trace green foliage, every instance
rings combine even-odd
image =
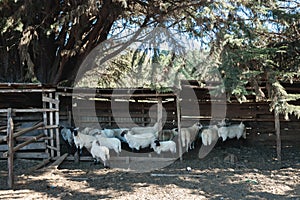
[[[294,101],[300,99],[300,94],[288,94],[283,86],[277,81],[272,84],[273,88],[272,97],[273,100],[270,105],[270,111],[274,111],[285,115],[285,119],[288,120],[289,117],[287,116],[290,114],[297,116],[299,119],[300,117],[300,106],[291,104],[288,102]]]
[[[265,1],[247,0],[178,1],[174,0],[167,1],[159,0],[148,1],[128,0],[113,0],[101,1],[95,0],[83,1],[71,0],[61,1],[45,0],[35,1],[1,0],[0,5],[1,16],[0,21],[0,79],[7,82],[39,81],[43,83],[56,84],[60,83],[74,85],[76,77],[80,79],[85,74],[81,83],[85,85],[107,87],[150,87],[162,92],[171,87],[179,87],[179,79],[195,79],[201,82],[216,81],[222,84],[215,90],[215,94],[226,92],[229,98],[234,95],[241,102],[247,101],[246,96],[250,94],[255,94],[259,100],[269,99],[273,105],[281,105],[292,97],[279,92],[278,86],[273,83],[288,81],[292,82],[299,81],[300,65],[300,38],[299,27],[300,23],[299,2],[291,0],[286,1],[276,0]],[[116,38],[124,43],[120,46],[109,48],[105,53],[104,57],[94,63],[87,63],[87,68],[80,70],[81,65],[92,50],[100,44],[110,38]],[[199,47],[192,49],[185,49],[181,35],[193,43],[200,43]],[[285,105],[286,109],[278,108],[280,112],[298,114],[297,107]],[[267,86],[271,84],[269,97],[262,88],[261,83]],[[133,47],[129,44],[138,40],[147,42],[139,46]],[[159,45],[165,43],[170,49],[164,49]],[[160,27],[162,31],[150,32]]]

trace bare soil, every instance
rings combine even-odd
[[[199,147],[183,155],[183,161],[178,160],[163,168],[148,172],[138,173],[118,168],[104,169],[102,165],[93,165],[91,161],[80,162],[79,164],[72,161],[64,161],[58,170],[51,170],[47,168],[33,172],[27,173],[29,168],[39,163],[38,161],[19,159],[15,159],[15,188],[12,190],[7,188],[7,167],[6,160],[0,160],[0,199],[117,199],[158,199],[162,200],[167,199],[294,199],[300,200],[300,154],[299,147],[284,147],[282,150],[282,161],[280,164],[275,158],[276,152],[275,148],[266,146],[237,146],[229,144],[215,147],[203,160],[198,158]],[[144,163],[140,163],[142,168]]]

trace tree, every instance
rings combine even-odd
[[[287,1],[275,0],[268,1],[244,0],[181,1],[175,0],[156,0],[152,1],[130,0],[91,0],[87,1],[67,0],[43,0],[36,2],[28,0],[0,0],[1,15],[0,22],[0,54],[1,60],[0,81],[9,82],[32,82],[36,81],[48,84],[62,84],[73,85],[81,65],[94,48],[113,37],[120,39],[124,38],[124,34],[129,33],[138,38],[144,27],[150,30],[160,27],[171,31],[167,38],[176,41],[172,33],[182,34],[193,40],[199,41],[202,45],[200,49],[206,56],[204,60],[209,68],[197,68],[203,60],[194,60],[193,67],[189,59],[183,59],[182,54],[176,51],[164,53],[151,49],[153,57],[148,61],[148,65],[153,61],[161,64],[161,70],[165,67],[169,67],[185,75],[203,81],[202,71],[213,72],[217,70],[221,73],[224,84],[219,88],[230,96],[235,95],[242,103],[245,99],[245,95],[251,92],[256,95],[258,99],[271,98],[276,94],[284,99],[282,90],[279,86],[281,81],[289,80],[293,81],[298,80],[299,71],[299,2],[291,0]],[[107,82],[127,73],[128,67],[124,61],[125,56],[131,56],[130,66],[137,67],[139,62],[146,62],[145,55],[146,47],[135,52],[121,53],[131,43],[125,43],[122,48],[116,48],[110,54],[122,59],[111,60],[111,66],[107,68],[111,73],[107,73]],[[260,86],[265,81],[268,95]],[[250,84],[255,90],[250,91],[245,88]],[[90,65],[86,72],[98,66]],[[156,74],[152,70],[150,80]],[[180,46],[180,41],[172,45]]]
[[[0,36],[2,75],[1,80],[12,82],[24,82],[39,81],[43,83],[53,84],[57,84],[63,81],[67,81],[72,85],[78,69],[84,59],[92,49],[112,35],[116,35],[120,28],[124,29],[150,26],[154,27],[166,23],[170,26],[175,26],[186,18],[185,14],[209,3],[205,1],[192,1],[188,2],[174,1],[164,1],[114,0],[100,1],[96,0],[84,1],[71,0],[53,1],[44,0],[36,2],[28,0],[21,1],[3,0],[0,3],[1,15],[0,28],[1,32]]]

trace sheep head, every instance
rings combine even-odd
[[[99,146],[100,146],[100,143],[97,139],[95,143]]]
[[[160,144],[159,140],[155,140],[154,143],[157,145],[155,146],[160,146]]]
[[[201,123],[199,122],[197,122],[193,125],[196,126],[197,126],[198,130],[199,130],[203,127]]]
[[[127,134],[129,130],[123,130],[120,135],[122,137],[126,136],[124,135]]]
[[[71,131],[72,133],[73,131],[74,136],[77,136],[78,134],[78,129],[80,128],[75,127],[77,128],[72,129],[74,128],[70,129]]]

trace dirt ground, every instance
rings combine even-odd
[[[6,160],[0,160],[0,199],[111,199],[158,199],[162,200],[167,199],[229,199],[295,199],[300,200],[300,154],[299,147],[284,147],[282,150],[282,156],[283,160],[281,164],[274,158],[276,154],[275,148],[271,147],[263,146],[256,147],[247,145],[239,146],[235,146],[230,144],[215,147],[204,159],[199,159],[198,156],[199,147],[183,155],[183,161],[178,160],[163,168],[148,172],[138,173],[116,168],[108,169],[104,169],[102,165],[93,165],[91,161],[80,162],[78,165],[72,161],[64,161],[58,170],[39,170],[32,173],[26,173],[28,169],[38,163],[37,161],[18,159],[15,160],[15,188],[12,190],[7,188],[7,171]],[[232,155],[233,159],[227,159],[228,155]]]

